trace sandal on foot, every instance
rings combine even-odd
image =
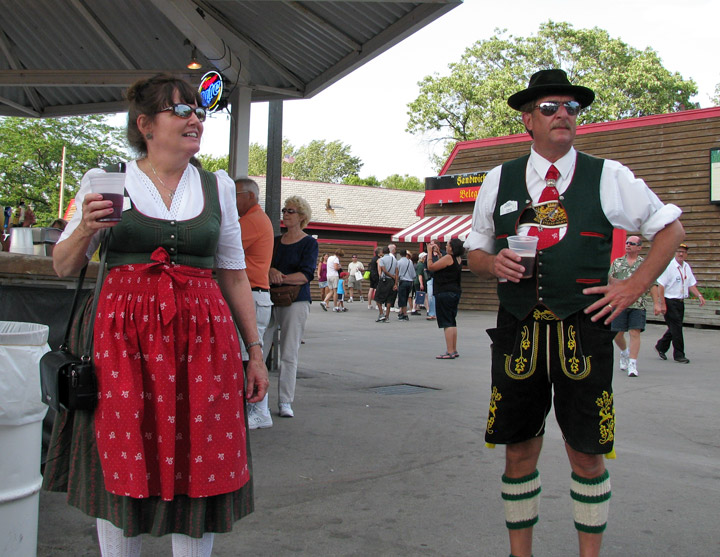
[[[454,358],[459,358],[460,356],[458,352],[456,351],[449,354]]]
[[[454,359],[454,356],[447,352],[436,357],[436,359]]]

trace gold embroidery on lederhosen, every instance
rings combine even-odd
[[[513,359],[514,354],[505,354],[505,372],[510,378],[519,380],[529,378],[535,372],[537,363],[538,341],[539,332],[537,323],[533,323],[533,330],[531,335],[528,325],[523,325],[521,332],[521,339],[519,345],[519,350],[517,356]]]
[[[559,354],[560,364],[564,374],[568,377],[575,380],[581,380],[588,376],[591,370],[591,356],[581,356],[582,360],[582,370],[580,365],[581,361],[578,357],[577,352],[578,347],[577,344],[575,325],[569,325],[567,331],[567,347],[565,344],[565,334],[562,321],[557,326],[558,334]],[[567,349],[567,357],[566,354],[566,347]]]
[[[545,309],[546,310],[541,310],[536,308],[533,312],[533,319],[536,321],[557,321],[558,317],[553,313],[549,310]]]
[[[605,444],[614,441],[615,419],[615,412],[613,404],[613,395],[608,393],[607,391],[603,391],[602,396],[596,400],[596,404],[600,409],[598,413],[600,417],[599,426],[599,431],[600,435],[599,444]]]
[[[494,424],[496,412],[498,408],[497,402],[502,399],[502,395],[498,391],[496,386],[493,386],[491,396],[490,403],[488,420],[486,429],[489,434],[493,434],[494,432],[492,428]]]

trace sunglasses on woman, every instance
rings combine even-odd
[[[284,208],[281,210],[282,214],[296,214],[297,212],[297,210],[290,208]]]
[[[159,110],[158,113],[168,111],[172,111],[175,116],[185,119],[187,119],[191,117],[194,112],[199,121],[204,122],[206,118],[206,110],[202,107],[193,107],[184,103],[176,103],[166,108]]]
[[[534,107],[540,110],[541,114],[545,116],[552,116],[559,110],[560,106],[564,106],[569,116],[575,116],[581,111],[581,106],[579,102],[575,101],[568,101],[564,102],[554,101],[546,101],[541,103],[540,103]]]

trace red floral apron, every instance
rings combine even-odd
[[[209,270],[173,264],[162,247],[152,254],[153,263],[119,266],[110,271],[101,292],[94,334],[95,363],[99,386],[99,401],[95,414],[95,430],[106,489],[114,494],[140,498],[155,496],[171,501],[177,493],[193,497],[207,497],[237,490],[248,481],[249,475],[245,450],[246,434],[244,425],[243,368],[237,332],[229,309]]]

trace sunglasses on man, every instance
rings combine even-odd
[[[201,107],[193,107],[184,103],[176,103],[166,108],[159,110],[158,113],[167,111],[171,111],[176,116],[185,119],[189,119],[194,113],[200,122],[204,122],[207,114],[205,108]]]
[[[552,116],[559,110],[560,106],[564,106],[569,116],[576,116],[582,108],[579,102],[575,101],[567,101],[563,102],[555,101],[546,101],[540,103],[533,108],[535,109],[539,109],[542,115],[547,116]]]
[[[626,241],[626,245],[636,246],[640,246],[643,245],[639,242]]]

